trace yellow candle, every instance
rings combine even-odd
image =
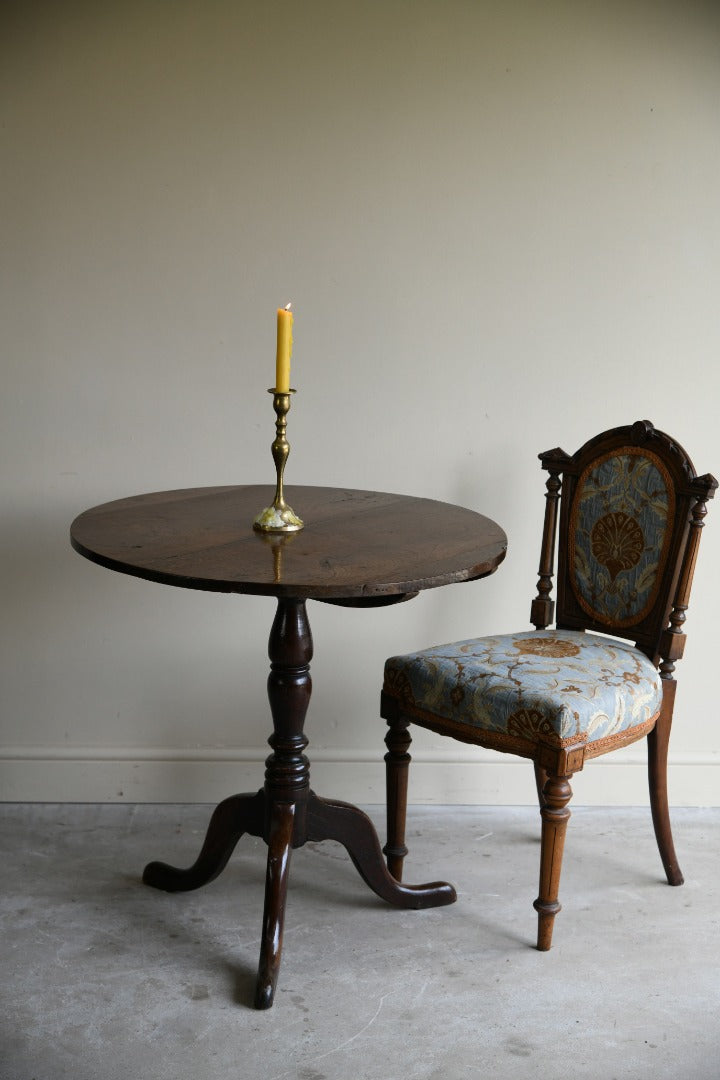
[[[287,393],[290,388],[290,360],[292,348],[292,337],[293,315],[288,304],[286,308],[277,309],[277,341],[275,390],[280,393]]]

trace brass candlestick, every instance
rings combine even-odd
[[[275,496],[272,505],[264,509],[253,521],[253,529],[267,533],[290,533],[298,531],[303,528],[303,522],[285,501],[283,490],[283,475],[290,448],[286,438],[287,416],[291,402],[291,395],[296,392],[292,389],[286,392],[278,392],[274,387],[267,391],[273,395],[273,407],[276,414],[276,437],[271,446],[271,450],[276,469],[277,479]]]

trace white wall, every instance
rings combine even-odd
[[[602,429],[647,417],[685,444],[700,471],[720,471],[717,406],[720,125],[720,10],[716,4],[593,0],[311,0],[303,4],[197,0],[3,4],[0,28],[3,387],[1,441],[0,797],[7,799],[210,800],[261,784],[269,722],[264,683],[272,600],[184,592],[109,573],[79,558],[68,546],[68,523],[83,508],[127,494],[183,486],[269,481],[275,307],[292,299],[296,317],[288,482],[338,484],[421,494],[471,506],[499,519],[510,536],[509,558],[494,579],[427,593],[407,605],[371,613],[310,605],[316,650],[309,731],[316,789],[366,802],[382,799],[383,724],[377,714],[384,657],[437,641],[525,626],[536,581],[544,483],[535,455],[559,443],[569,452]],[[688,623],[689,641],[680,676],[671,769],[671,799],[678,803],[717,803],[720,771],[714,689],[719,525],[711,506]],[[529,765],[417,733],[414,800],[530,803],[535,796]],[[645,802],[642,747],[592,765],[576,784],[576,802]]]

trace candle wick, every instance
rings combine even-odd
[[[292,305],[293,304],[289,303],[285,306],[285,309],[283,310],[290,311],[292,306]]]

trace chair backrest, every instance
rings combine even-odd
[[[549,473],[538,595],[532,605],[531,622],[543,629],[553,621],[554,605],[551,599],[554,545],[557,534],[557,627],[564,629],[587,629],[633,640],[657,665],[661,658],[669,663],[668,674],[683,652],[684,640],[683,628],[707,500],[712,498],[719,483],[709,474],[698,477],[684,448],[646,420],[613,429],[588,441],[571,457],[558,448],[539,455],[543,466]]]

